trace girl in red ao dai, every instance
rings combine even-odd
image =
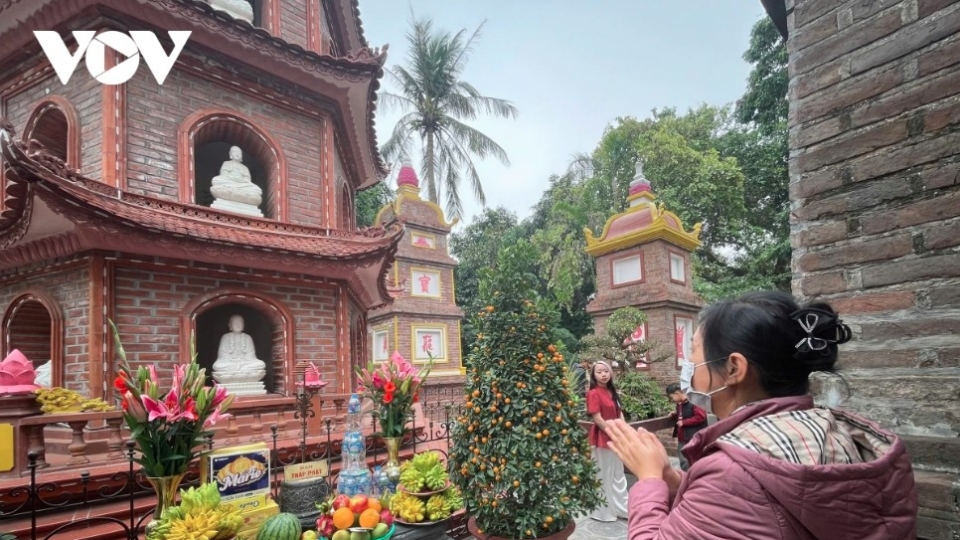
[[[598,521],[611,522],[620,517],[626,520],[627,512],[627,484],[621,461],[608,447],[607,420],[624,420],[616,388],[612,379],[612,371],[610,365],[604,360],[595,362],[590,372],[590,389],[586,395],[587,411],[592,417],[594,424],[589,431],[589,441],[592,447],[592,455],[598,466],[604,496],[607,502],[591,514],[591,518]]]

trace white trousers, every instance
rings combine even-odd
[[[595,448],[591,449],[594,460],[598,465],[603,494],[606,500],[606,504],[601,506],[591,514],[592,518],[601,521],[614,521],[619,517],[627,518],[627,484],[622,463],[613,451],[605,448]]]

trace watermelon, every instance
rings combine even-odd
[[[302,531],[299,518],[293,514],[289,513],[281,513],[267,519],[261,526],[257,535],[256,540],[300,540]]]

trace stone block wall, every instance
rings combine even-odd
[[[816,298],[831,301],[854,331],[854,340],[842,350],[840,365],[849,384],[849,395],[842,406],[863,412],[906,437],[917,468],[949,473],[946,480],[929,481],[921,471],[921,538],[957,538],[960,534],[957,469],[960,465],[960,364],[960,3],[955,0],[889,0],[885,1],[787,0],[789,34],[790,156],[794,293],[808,300]],[[824,397],[839,398],[848,394],[846,386],[826,381]],[[930,462],[928,449],[947,444],[946,458]]]

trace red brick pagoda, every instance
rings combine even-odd
[[[375,100],[386,52],[368,48],[354,0],[252,0],[249,20],[217,9],[202,0],[7,0],[0,3],[0,104],[4,121],[0,137],[5,175],[0,220],[0,357],[17,347],[37,365],[51,361],[51,383],[111,400],[115,361],[107,320],[116,321],[131,364],[156,364],[161,373],[188,359],[190,335],[196,336],[200,364],[211,369],[231,317],[239,314],[264,366],[266,398],[294,393],[297,370],[314,361],[334,393],[352,389],[352,367],[367,359],[366,313],[391,301],[384,281],[404,229],[396,221],[360,231],[355,228],[354,193],[380,181],[387,174],[377,151],[374,130]],[[152,30],[171,51],[167,30],[193,32],[162,86],[143,62],[128,82],[113,86],[99,84],[82,63],[63,85],[32,31],[56,29],[71,50],[77,46],[70,32]],[[251,213],[233,209],[217,183],[243,182]],[[107,70],[127,60],[108,45],[104,60]]]
[[[639,365],[646,370],[663,386],[678,381],[682,362],[689,357],[697,317],[703,303],[692,287],[691,254],[699,245],[700,223],[688,233],[676,215],[655,202],[656,198],[638,162],[635,179],[630,184],[627,209],[609,218],[598,238],[589,229],[585,230],[588,253],[596,259],[597,297],[587,305],[587,310],[593,318],[596,334],[604,334],[608,317],[619,308],[631,306],[644,311],[648,321],[636,330],[630,338],[638,341],[652,340],[658,346],[652,353],[655,358],[673,353],[671,360]]]
[[[400,291],[393,303],[371,312],[369,316],[372,340],[372,357],[374,361],[385,360],[395,349],[416,364],[427,363],[432,356],[434,366],[427,384],[431,386],[462,387],[464,370],[462,363],[460,328],[463,311],[456,305],[454,277],[457,261],[448,253],[448,237],[456,220],[447,222],[442,209],[436,203],[421,199],[419,181],[415,171],[409,163],[403,163],[397,178],[397,199],[380,210],[375,221],[378,226],[398,219],[403,222],[405,232],[397,252],[396,261],[388,278],[392,288]]]

